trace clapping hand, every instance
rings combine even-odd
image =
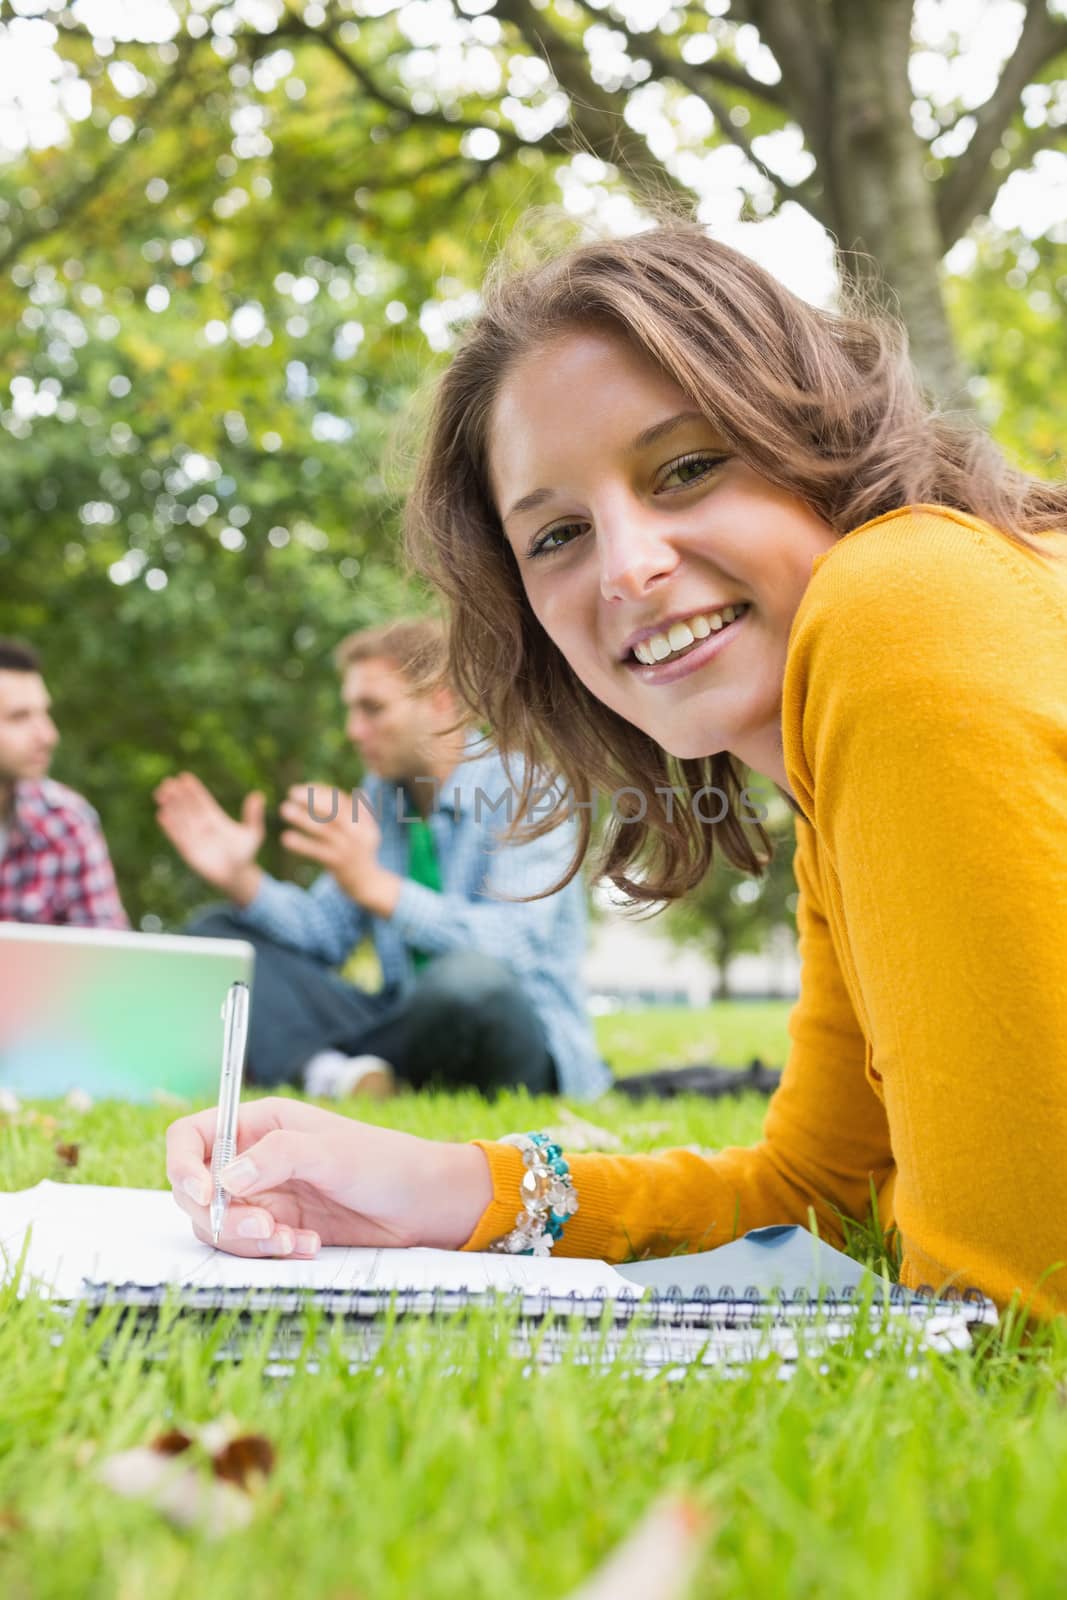
[[[158,823],[188,866],[204,880],[237,901],[246,903],[253,895],[260,873],[254,862],[265,837],[264,798],[260,792],[250,793],[243,801],[240,820],[230,817],[199,778],[186,771],[163,781],[155,791]]]

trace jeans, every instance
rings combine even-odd
[[[286,947],[246,925],[228,909],[215,909],[189,923],[184,932],[195,936],[241,938],[256,950],[247,1063],[249,1081],[259,1086],[302,1083],[303,1066],[318,1052],[334,1048],[347,1055],[372,1054],[386,1059],[409,1086],[473,1087],[486,1092],[523,1085],[532,1093],[555,1093],[559,1089],[555,1063],[547,1047],[543,1026],[509,966],[497,958],[470,951],[455,951],[432,957],[418,972],[413,990],[368,992],[347,981],[315,957]]]

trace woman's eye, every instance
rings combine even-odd
[[[570,523],[549,529],[536,540],[529,550],[529,556],[534,557],[546,554],[567,544],[581,532],[582,524]]]
[[[681,487],[686,487],[698,481],[724,463],[728,458],[725,454],[693,453],[677,460],[669,465],[665,470],[665,480],[676,474],[681,478]]]
[[[729,458],[726,454],[697,452],[678,459],[666,467],[659,488],[663,488],[669,478],[677,474],[681,481],[675,488],[683,488],[691,486],[721,467]],[[573,522],[551,528],[535,538],[528,551],[528,557],[533,558],[549,554],[566,546],[582,533],[587,524]]]

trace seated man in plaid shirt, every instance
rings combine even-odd
[[[59,735],[50,713],[50,701],[35,651],[16,641],[0,638],[0,921],[124,928],[128,927],[98,815],[83,797],[46,776]]]
[[[343,642],[337,653],[349,736],[370,775],[357,795],[297,785],[279,810],[288,827],[281,843],[325,869],[309,890],[273,878],[255,863],[264,835],[264,796],[247,796],[240,820],[229,817],[197,778],[188,773],[166,780],[157,791],[160,824],[188,865],[232,902],[191,924],[190,933],[248,938],[257,951],[249,1041],[249,1075],[258,1084],[296,1083],[319,1096],[391,1092],[396,1076],[415,1087],[432,1082],[490,1090],[509,1085],[591,1099],[610,1084],[610,1074],[596,1052],[580,979],[587,913],[579,877],[555,894],[523,903],[518,899],[548,889],[564,875],[576,848],[573,819],[537,840],[503,843],[517,797],[498,753],[464,723],[456,696],[439,679],[444,660],[444,632],[430,619],[409,619],[362,631]],[[374,940],[384,987],[368,993],[336,972],[367,934]]]

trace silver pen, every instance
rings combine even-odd
[[[219,1182],[219,1173],[235,1158],[240,1097],[249,1021],[249,988],[244,982],[235,981],[228,991],[223,1011],[223,1044],[217,1117],[211,1164],[211,1173],[214,1185],[210,1213],[213,1244],[218,1245],[230,1195]]]

